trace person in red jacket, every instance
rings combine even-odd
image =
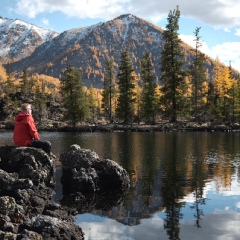
[[[35,122],[32,116],[32,109],[30,104],[29,103],[25,103],[21,105],[21,112],[16,116],[15,120],[13,138],[14,144],[18,146],[25,146],[39,148],[43,149],[46,153],[50,154],[51,150],[51,142],[47,141],[40,140],[38,132],[36,126]]]

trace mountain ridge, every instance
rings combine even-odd
[[[159,66],[160,58],[163,47],[163,29],[147,21],[132,14],[123,14],[111,20],[80,28],[70,29],[58,34],[49,41],[45,41],[40,44],[27,56],[11,64],[11,70],[20,72],[25,66],[31,74],[35,72],[59,78],[63,69],[69,64],[82,69],[82,75],[83,81],[87,86],[102,87],[104,78],[104,68],[107,61],[111,56],[115,61],[115,70],[117,71],[120,61],[121,53],[126,46],[130,53],[136,74],[140,77],[140,60],[146,51],[150,52],[156,76],[156,82],[159,82],[160,71]],[[192,52],[193,48],[183,42],[182,46],[185,53],[185,60],[188,64],[193,57]],[[206,56],[206,67],[211,77],[213,65],[213,61],[210,57]]]
[[[0,16],[0,61],[5,62],[11,62],[15,61],[20,60],[30,55],[35,49],[37,47],[43,43],[43,42],[50,41],[59,34],[57,32],[42,28],[32,24],[26,22],[19,19],[11,19]]]
[[[45,42],[40,46],[28,57],[12,64],[12,69],[19,71],[25,66],[29,68],[30,72],[39,71],[43,74],[59,77],[61,73],[60,70],[65,68],[69,64],[83,68],[83,80],[87,85],[102,86],[102,84],[104,77],[103,69],[106,62],[110,57],[113,57],[118,65],[122,50],[126,47],[128,47],[133,59],[134,65],[136,65],[137,73],[139,73],[140,66],[139,60],[142,56],[144,51],[148,51],[150,47],[156,59],[158,53],[162,48],[162,36],[163,30],[156,26],[146,21],[131,14],[125,14],[103,23],[99,23],[88,27],[88,32],[81,38],[76,39],[76,37],[66,41],[65,35],[69,36],[74,31],[81,33],[82,29],[72,29],[65,31],[57,36],[50,42]],[[51,51],[48,55],[48,62],[46,62],[46,52]],[[51,43],[53,46],[50,48]]]

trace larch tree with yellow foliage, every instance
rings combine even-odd
[[[7,114],[9,119],[14,119],[16,113],[17,113],[19,105],[18,103],[18,99],[16,95],[16,92],[17,88],[15,84],[14,83],[16,79],[14,78],[13,74],[10,70],[9,65],[6,72],[6,80],[3,85],[4,95],[5,95],[4,98],[5,103],[4,106],[4,110]]]
[[[214,101],[212,105],[212,108],[213,116],[218,119],[225,121],[229,120],[230,116],[229,107],[231,103],[232,98],[229,94],[233,86],[233,81],[230,76],[230,74],[228,68],[224,66],[220,63],[218,59],[216,59],[213,71],[213,79],[214,97]]]
[[[229,99],[230,97],[229,107],[230,121],[233,123],[237,121],[239,121],[240,117],[240,80],[233,72],[232,65],[231,67],[231,62],[230,60],[228,68],[229,74],[229,81],[233,82],[232,83],[232,87],[229,90]]]
[[[116,73],[114,69],[114,63],[115,65],[114,59],[111,58],[107,60],[105,68],[104,84],[104,88],[102,94],[102,107],[107,115],[110,122],[112,121],[112,115],[114,111],[113,103],[116,98],[117,91],[116,84]]]
[[[98,93],[95,88],[94,90],[92,84],[88,90],[88,95],[87,95],[89,111],[90,115],[90,121],[91,119],[92,123],[95,123],[98,118],[100,114],[100,110],[98,104],[98,99],[97,95]]]

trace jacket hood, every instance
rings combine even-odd
[[[16,121],[19,122],[26,118],[26,117],[30,115],[26,115],[26,113],[22,112],[20,113],[16,116]]]

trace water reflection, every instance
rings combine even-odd
[[[86,239],[96,239],[100,236],[105,239],[144,239],[216,239],[221,236],[230,239],[238,239],[240,218],[239,212],[240,208],[240,173],[239,169],[240,151],[240,137],[239,133],[196,132],[192,133],[184,132],[174,132],[172,133],[40,133],[43,139],[49,139],[52,143],[54,153],[59,156],[62,152],[67,151],[70,145],[74,143],[78,144],[82,147],[92,149],[102,158],[108,158],[117,162],[125,168],[131,174],[131,187],[124,201],[109,211],[104,211],[103,209],[91,208],[88,213],[77,215],[77,221],[83,229]],[[0,144],[6,143],[9,139],[4,134],[4,141],[0,132]]]

